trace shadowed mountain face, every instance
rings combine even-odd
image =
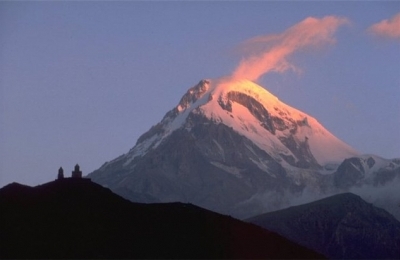
[[[170,258],[319,258],[323,257],[276,234],[253,225],[188,204],[177,203],[161,204],[140,204],[130,202],[114,194],[110,190],[85,179],[63,179],[35,187],[29,187],[14,183],[0,189],[0,258]]]
[[[362,200],[359,196],[349,193],[344,193],[303,205],[264,214],[248,219],[248,222],[253,223],[265,228],[276,232],[296,242],[323,254],[332,259],[395,259],[400,257],[400,223],[394,217],[384,210],[376,207]]]

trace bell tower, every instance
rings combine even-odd
[[[64,174],[63,169],[61,166],[58,171],[58,178],[59,180],[64,178]]]
[[[74,170],[73,172],[72,170],[72,174],[71,177],[74,178],[82,178],[82,171],[80,170],[80,166],[77,164],[76,163]]]

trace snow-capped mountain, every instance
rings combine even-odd
[[[190,132],[195,123],[192,119],[196,115],[202,116],[216,124],[221,123],[231,128],[239,134],[247,138],[278,161],[302,168],[316,167],[325,165],[329,163],[337,163],[348,157],[357,155],[356,151],[341,141],[324,128],[316,119],[279,101],[276,97],[263,88],[250,81],[245,80],[237,81],[231,81],[227,79],[213,81],[209,80],[203,80],[184,95],[178,105],[165,116],[162,121],[139,139],[137,145],[131,150],[127,164],[137,156],[142,156],[150,149],[155,148],[174,131],[180,128],[184,128]]]
[[[224,78],[215,80],[203,80],[189,90],[181,99],[178,105],[167,113],[162,120],[139,138],[135,146],[127,153],[107,163],[88,176],[93,180],[110,188],[121,195],[133,201],[144,202],[163,202],[178,201],[189,202],[215,211],[240,217],[245,217],[284,207],[292,204],[292,200],[308,190],[317,198],[341,189],[341,173],[345,168],[346,158],[362,158],[358,152],[337,138],[327,130],[314,118],[285,104],[265,89],[250,81]],[[395,168],[399,167],[395,160]]]

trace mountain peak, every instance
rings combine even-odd
[[[262,103],[277,104],[278,98],[268,91],[263,87],[249,80],[243,79],[222,78],[212,81],[215,86],[215,92],[221,94],[226,94],[232,91],[243,93],[253,97],[258,101]]]
[[[124,167],[128,166],[135,158],[144,156],[151,150],[155,149],[176,130],[185,129],[190,132],[193,127],[197,124],[193,117],[205,117],[210,123],[217,124],[221,123],[231,128],[239,134],[249,139],[262,150],[266,152],[276,160],[281,162],[287,166],[293,166],[303,168],[322,168],[326,165],[337,165],[346,158],[358,155],[358,152],[337,138],[327,130],[314,118],[284,103],[264,88],[249,80],[238,80],[228,77],[216,79],[203,79],[184,94],[176,107],[166,113],[162,120],[148,131],[138,138],[136,145],[128,153],[115,160],[125,160]]]
[[[228,95],[232,92],[236,92],[240,93],[245,94],[252,97],[256,100],[261,103],[267,103],[271,105],[275,104],[279,101],[278,98],[259,85],[251,81],[242,79],[243,80],[237,80],[226,77],[227,78],[211,79],[205,79],[201,80],[198,84],[188,90],[186,94],[182,97],[176,109],[180,112],[192,106],[196,107],[203,104],[204,102],[199,103],[201,104],[195,103],[203,97],[207,97],[205,101],[210,101],[214,99],[218,100],[220,102],[225,99],[229,99]]]
[[[186,109],[191,106],[190,105],[194,103],[204,96],[205,93],[209,90],[210,84],[210,80],[209,80],[203,79],[205,80],[202,80],[196,85],[188,90],[184,96],[181,99],[177,107],[176,108],[178,112],[180,112]]]
[[[221,78],[219,79],[204,79],[186,92],[181,99],[178,105],[167,113],[161,121],[138,139],[136,149],[131,150],[132,158],[147,153],[148,149],[155,148],[174,131],[180,128],[184,128],[190,131],[196,122],[190,121],[191,115],[201,115],[207,118],[212,122],[217,124],[221,123],[226,125],[241,135],[251,140],[260,148],[268,153],[273,157],[294,166],[305,165],[323,166],[328,163],[337,163],[348,157],[354,156],[358,154],[355,150],[337,138],[327,130],[314,118],[284,103],[264,88],[248,80],[236,80],[229,78]]]

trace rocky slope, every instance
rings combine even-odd
[[[367,203],[358,196],[351,193],[344,193],[310,203],[260,215],[249,219],[247,221],[276,232],[294,241],[323,254],[332,259],[397,259],[400,255],[400,223],[394,217],[384,210]]]

